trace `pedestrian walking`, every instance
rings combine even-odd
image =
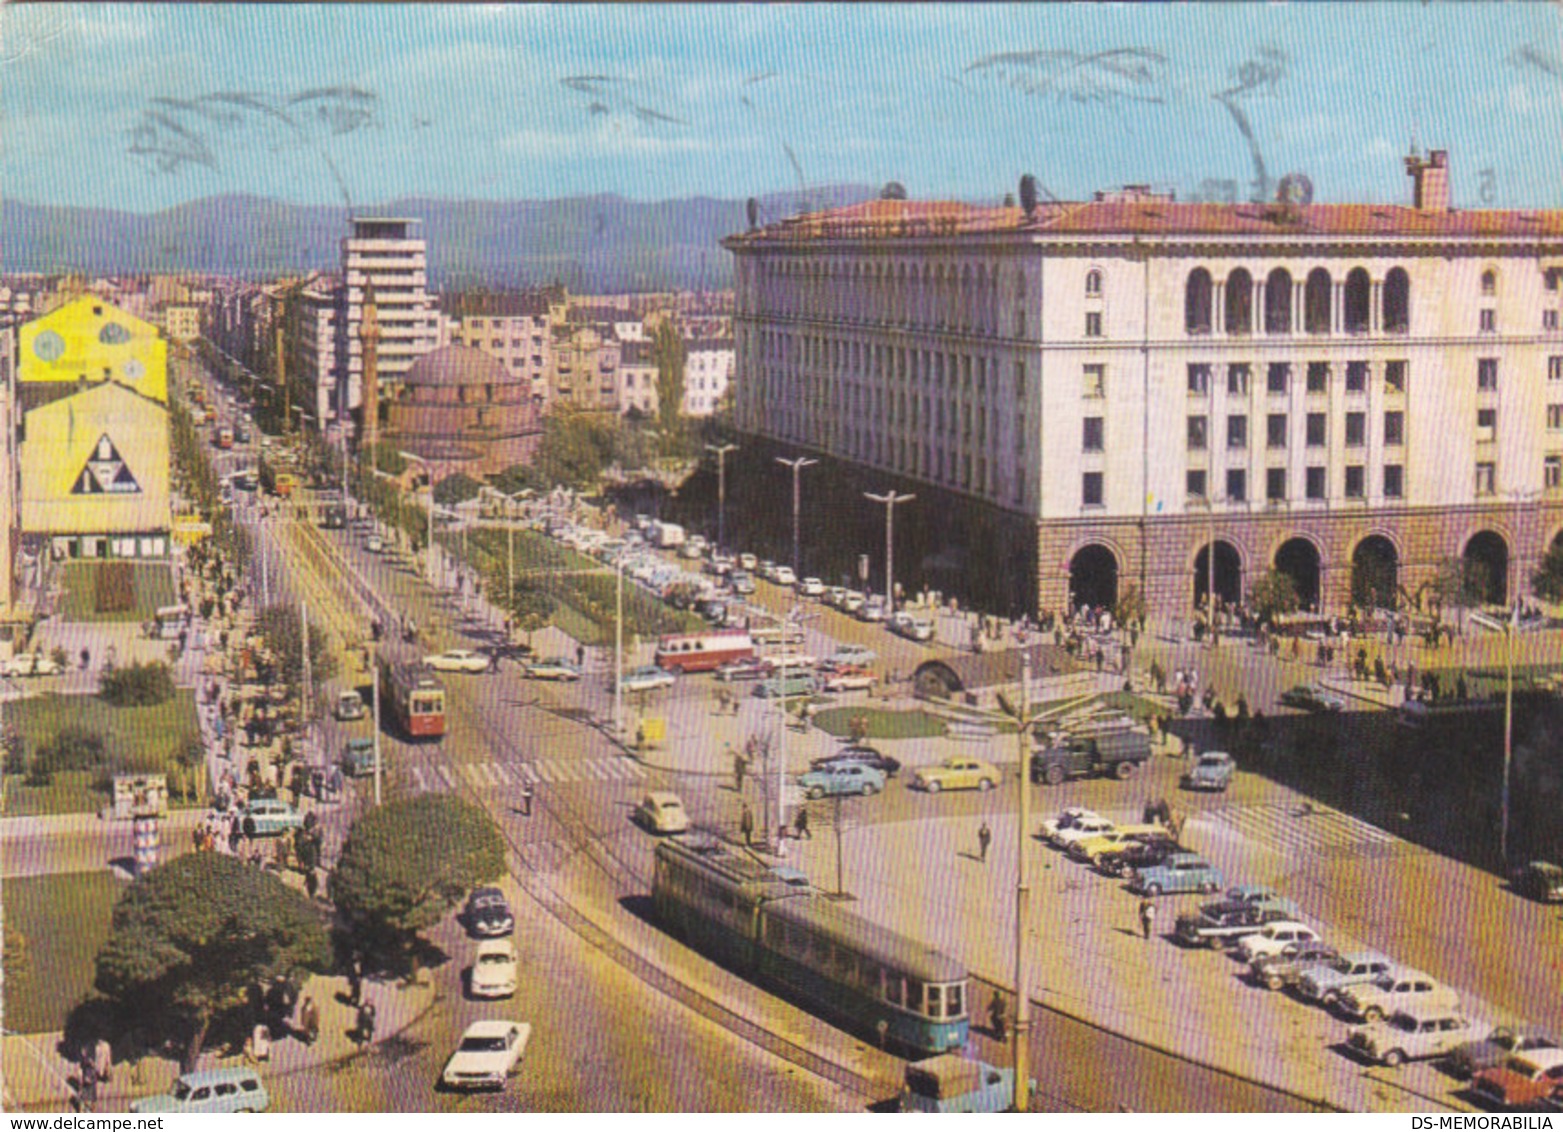
[[[84,1056],[80,1065],[79,1075],[81,1084],[80,1091],[80,1097],[84,1106],[90,1109],[98,1102],[98,1076],[97,1071],[90,1058]]]
[[[752,846],[752,840],[754,829],[754,816],[748,804],[744,803],[741,810],[739,826],[746,847]]]
[[[583,668],[585,659],[585,648],[583,644],[578,644],[576,650],[576,663],[578,668]]]
[[[985,820],[978,830],[978,839],[980,860],[985,863],[992,840],[992,831]]]
[[[530,782],[523,781],[520,792],[521,811],[523,816],[531,816],[532,811],[533,793],[533,788]]]
[[[1154,903],[1149,899],[1145,899],[1140,903],[1138,912],[1144,940],[1150,940],[1154,924],[1156,911]]]
[[[311,1046],[315,1043],[318,1037],[320,1026],[320,1016],[318,1007],[312,997],[306,995],[300,1008],[299,1017],[300,1029],[304,1043]]]
[[[796,812],[794,823],[794,833],[795,839],[807,839],[812,840],[812,835],[809,827],[808,810],[801,805]]]
[[[99,1037],[93,1047],[93,1062],[98,1078],[104,1082],[112,1081],[112,1048],[106,1037]]]
[[[988,1010],[990,1029],[994,1038],[1001,1042],[1006,1040],[1008,1032],[1007,1003],[1002,993],[995,991],[989,1001]]]
[[[84,671],[88,669],[90,665],[90,649],[83,647],[80,653],[80,659],[81,669]]]
[[[733,768],[735,787],[735,792],[742,793],[745,774],[747,770],[747,762],[742,754],[735,752],[733,756]]]
[[[319,880],[317,870],[312,867],[305,870],[304,877],[304,883],[307,895],[312,900],[316,898],[319,890]]]

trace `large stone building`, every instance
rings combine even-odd
[[[611,324],[579,324],[574,322],[553,327],[552,348],[548,369],[549,405],[564,405],[588,411],[615,412],[619,407],[618,369],[622,344],[612,335]]]
[[[281,304],[286,313],[283,326],[286,372],[290,385],[306,396],[316,426],[323,428],[332,422],[348,419],[361,402],[361,390],[341,379],[342,345],[338,331],[344,290],[339,279],[324,275],[314,275],[290,289],[291,295]]]
[[[685,343],[686,356],[684,372],[682,414],[687,417],[706,417],[712,415],[723,403],[728,394],[735,365],[735,356],[732,341],[723,339],[698,339]]]
[[[660,400],[658,385],[658,371],[651,342],[640,339],[632,339],[621,342],[617,379],[619,391],[617,408],[621,414],[633,413],[647,418],[656,416],[659,412]]]
[[[1135,189],[1031,209],[885,200],[789,219],[726,240],[737,261],[737,426],[760,439],[822,454],[909,486],[961,540],[986,598],[1017,609],[1113,601],[1127,582],[1140,587],[1154,612],[1184,616],[1212,579],[1222,598],[1239,602],[1270,568],[1290,574],[1306,602],[1339,611],[1353,598],[1415,597],[1446,558],[1481,562],[1494,603],[1520,595],[1538,558],[1563,527],[1563,212],[1454,209],[1446,153],[1410,157],[1411,205],[1193,204]]]
[[[498,360],[470,347],[451,344],[418,358],[405,373],[394,396],[388,399],[386,410],[386,441],[427,461],[435,482],[456,471],[478,478],[530,460],[541,435],[541,415],[528,380],[507,370]]]
[[[348,384],[348,405],[360,405],[362,396],[362,346],[359,334],[366,285],[373,286],[381,334],[378,350],[379,381],[383,402],[392,396],[415,360],[440,345],[443,320],[427,287],[426,240],[408,235],[414,218],[354,217],[352,234],[341,241],[343,289],[341,311],[338,318],[339,374]]]

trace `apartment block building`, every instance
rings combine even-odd
[[[1563,211],[1461,210],[1451,202],[1447,153],[1406,158],[1411,204],[1186,204],[1140,187],[1026,209],[887,199],[793,218],[726,239],[736,259],[736,425],[775,444],[821,453],[960,505],[948,511],[967,552],[1003,577],[1017,607],[1058,610],[1072,603],[1112,603],[1127,583],[1139,587],[1155,613],[1184,616],[1212,583],[1222,599],[1238,603],[1271,568],[1290,575],[1305,604],[1331,612],[1357,602],[1414,601],[1446,558],[1480,561],[1494,604],[1521,595],[1536,561],[1563,529]]]
[[[415,359],[441,345],[443,322],[433,296],[428,293],[426,241],[410,234],[415,218],[354,217],[351,234],[341,241],[343,290],[338,341],[340,353],[339,370],[348,387],[348,405],[361,404],[363,367],[360,330],[366,288],[373,287],[381,336],[378,347],[378,379],[383,399],[394,394]]]
[[[447,297],[442,304],[447,324],[447,341],[480,350],[499,361],[509,375],[529,382],[533,398],[545,404],[549,394],[548,376],[553,343],[552,326],[563,321],[566,297],[562,287],[518,293],[464,293]]]

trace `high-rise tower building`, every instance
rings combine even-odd
[[[440,314],[427,289],[426,241],[409,235],[414,218],[354,217],[351,234],[341,244],[343,282],[340,345],[344,359],[339,371],[347,385],[347,404],[350,409],[363,403],[363,343],[360,332],[366,288],[372,285],[378,310],[380,337],[378,348],[378,375],[382,396],[393,396],[414,359],[440,345]]]

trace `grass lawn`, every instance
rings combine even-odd
[[[67,1013],[92,990],[95,954],[109,936],[112,908],[127,884],[109,871],[7,879],[0,883],[0,902],[4,903],[7,935],[18,932],[23,939],[22,960],[14,971],[10,965],[15,940],[8,939],[5,985],[5,1024],[8,1030],[28,1034],[62,1030]]]
[[[1506,683],[1506,672],[1503,663],[1461,667],[1457,666],[1434,668],[1425,670],[1435,674],[1439,682],[1441,696],[1454,695],[1459,677],[1463,674],[1466,680],[1468,695],[1474,699],[1504,694]],[[1563,670],[1558,664],[1515,664],[1513,669],[1515,690],[1525,691],[1548,686],[1548,678]]]
[[[8,721],[17,728],[27,754],[50,742],[65,725],[81,726],[104,736],[106,758],[126,770],[159,773],[175,768],[174,756],[192,738],[200,738],[193,691],[181,688],[167,703],[144,707],[116,707],[92,695],[49,695],[21,700],[7,707]],[[5,813],[12,816],[97,810],[109,797],[91,790],[92,771],[58,773],[49,787],[27,787],[19,774],[5,777]]]
[[[64,620],[82,622],[143,622],[151,619],[158,608],[178,604],[171,568],[167,564],[154,562],[136,562],[131,564],[134,589],[134,601],[131,609],[115,612],[97,612],[96,603],[98,570],[108,563],[76,560],[65,563],[61,574],[64,591],[60,606],[60,614]]]
[[[813,721],[817,727],[838,738],[849,737],[851,719],[860,716],[867,718],[868,739],[903,739],[936,737],[946,735],[946,726],[943,720],[922,711],[893,711],[863,707],[840,707],[817,712]]]

